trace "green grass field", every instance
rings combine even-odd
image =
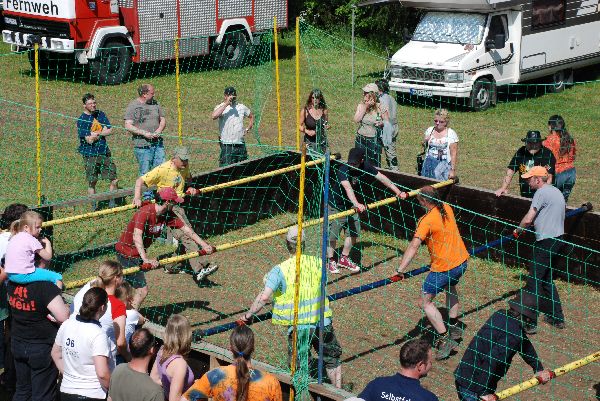
[[[459,169],[460,183],[495,190],[500,184],[507,164],[528,129],[546,130],[546,119],[553,114],[562,114],[578,143],[577,182],[569,203],[575,205],[599,199],[597,173],[600,169],[600,160],[597,156],[600,113],[600,71],[588,70],[584,75],[589,82],[580,83],[561,94],[530,95],[502,95],[498,106],[480,114],[451,107],[451,125],[460,136]],[[108,140],[117,166],[122,187],[131,187],[138,174],[129,137],[122,127],[125,107],[136,95],[136,87],[145,81],[155,84],[158,99],[167,111],[166,152],[178,143],[175,75],[167,71],[116,86],[95,86],[78,79],[45,79],[40,82],[42,161],[42,193],[52,202],[86,196],[86,186],[75,125],[81,110],[81,96],[87,92],[95,93],[99,108],[105,111],[117,130]],[[215,105],[221,101],[223,88],[232,84],[238,88],[238,98],[262,118],[258,129],[247,140],[252,158],[277,150],[277,110],[273,63],[225,71],[213,70],[185,73],[181,77],[182,124],[183,142],[192,149],[191,170],[196,174],[217,169],[219,152],[217,126],[209,117]],[[421,278],[413,281],[346,299],[335,304],[336,326],[344,346],[345,381],[354,383],[356,393],[374,376],[393,373],[397,367],[398,340],[416,332],[422,315],[416,303]],[[146,306],[151,307],[158,321],[162,318],[156,310],[183,311],[199,329],[212,326],[219,318],[233,319],[247,307],[262,284],[262,276],[285,255],[280,238],[218,254],[213,258],[223,266],[213,280],[216,285],[199,291],[188,275],[164,275],[160,270],[149,274],[152,291]],[[386,64],[383,56],[364,50],[357,51],[355,69],[356,83],[352,86],[349,42],[312,29],[306,29],[302,41],[300,101],[302,105],[312,87],[322,88],[329,107],[331,128],[329,135],[332,151],[344,154],[353,146],[356,127],[351,118],[362,96],[361,85],[379,77]],[[12,202],[36,204],[35,83],[25,54],[11,55],[6,47],[0,45],[0,171],[0,209]],[[598,349],[594,328],[598,326],[598,290],[563,281],[558,286],[576,330],[557,334],[546,325],[534,340],[552,368]],[[463,285],[468,340],[493,310],[504,307],[507,293],[521,285],[520,270],[477,259]],[[406,243],[375,233],[364,235],[363,265],[370,268],[360,275],[330,278],[329,293],[390,276]],[[131,212],[56,228],[54,244],[59,253],[90,248],[116,240]],[[398,151],[401,170],[412,173],[423,131],[432,124],[433,109],[427,105],[399,105],[400,136]],[[281,101],[283,146],[295,148],[296,110],[293,37],[287,36],[280,41]],[[536,397],[593,400],[598,374],[597,364],[576,374],[574,383],[566,376],[551,386],[535,390]],[[266,322],[254,327],[261,336],[258,346],[260,359],[284,367],[283,334]],[[437,365],[424,384],[448,401],[455,398],[451,373],[459,357]],[[208,240],[220,244],[292,224],[295,217],[287,214]],[[93,275],[100,257],[77,263],[68,270],[65,279],[72,280]],[[530,371],[519,360],[501,388],[530,377]],[[88,211],[88,205],[61,210],[56,217]],[[152,249],[155,256],[171,249],[164,246]],[[213,342],[225,346],[226,335],[220,335]],[[426,251],[422,249],[418,262],[424,264]],[[526,87],[513,87],[510,92],[524,92]],[[97,189],[106,190],[108,183],[100,182]],[[515,181],[511,193],[518,192]],[[358,42],[364,49],[369,44]]]

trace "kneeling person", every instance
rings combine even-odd
[[[296,248],[298,237],[298,229],[295,225],[288,230],[286,244],[290,255],[288,259],[271,269],[265,278],[265,286],[255,299],[248,312],[241,316],[242,321],[247,322],[251,320],[253,315],[257,313],[273,298],[272,324],[289,326],[288,335],[288,356],[291,360],[293,313],[293,307],[295,290]],[[298,322],[299,338],[301,332],[310,336],[310,342],[314,348],[318,349],[320,304],[321,294],[320,285],[322,276],[321,261],[318,257],[302,254],[300,264],[300,292]],[[325,297],[324,329],[323,333],[324,343],[323,357],[327,375],[334,387],[341,388],[341,359],[342,349],[336,338],[331,318],[332,312],[329,306],[329,301]],[[309,353],[309,366],[314,366],[314,358]]]
[[[213,253],[215,249],[196,234],[191,227],[173,213],[173,206],[183,202],[183,198],[179,197],[173,188],[167,187],[158,191],[158,196],[155,203],[151,203],[142,207],[136,212],[124,231],[115,247],[117,252],[117,259],[124,268],[139,266],[143,264],[149,264],[153,267],[157,267],[160,263],[155,259],[150,259],[146,253],[147,249],[162,232],[163,228],[168,227],[181,230],[185,235],[201,247],[208,254]],[[125,276],[126,280],[136,289],[136,295],[133,304],[134,308],[138,309],[148,293],[148,288],[144,272],[140,271],[132,275]],[[204,278],[193,275],[195,281]]]

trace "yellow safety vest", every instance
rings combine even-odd
[[[316,257],[302,254],[300,264],[300,285],[298,311],[298,324],[315,324],[319,321],[320,307],[320,286],[322,274],[321,267],[321,260]],[[294,312],[295,278],[296,258],[295,256],[283,262],[279,266],[285,280],[286,286],[286,292],[276,291],[274,295],[274,304],[272,312],[272,324],[289,326],[293,325]],[[329,318],[333,315],[329,305],[329,301],[326,297],[325,302],[325,311],[324,316]]]

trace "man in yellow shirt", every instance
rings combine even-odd
[[[459,301],[456,286],[467,268],[469,254],[460,235],[452,208],[440,200],[437,190],[430,186],[424,186],[417,196],[418,203],[428,211],[418,222],[414,237],[405,251],[397,271],[401,277],[416,254],[422,242],[426,243],[430,256],[430,272],[422,285],[422,307],[428,319],[438,334],[436,359],[440,360],[448,358],[453,350],[458,344],[455,340],[462,338],[462,330],[458,321]],[[449,318],[448,327],[444,324],[442,316],[433,301],[436,295],[445,291]],[[408,196],[404,192],[400,197],[404,199]]]
[[[186,182],[192,178],[189,169],[189,152],[186,146],[176,147],[172,158],[151,170],[137,179],[135,186],[134,198],[133,203],[139,208],[142,204],[142,187],[155,187],[159,190],[168,187],[172,188],[176,191],[178,196],[183,197],[187,194],[193,196],[199,193],[197,189],[190,186],[185,190]],[[218,265],[208,262],[206,255],[188,260],[193,271],[193,278],[196,283],[199,283],[218,269]],[[195,252],[199,251],[198,245],[182,231],[178,229],[167,228],[177,240],[181,241],[186,253]],[[188,226],[192,227],[187,217],[184,209],[180,206],[176,205],[173,209],[174,214],[184,222]],[[178,270],[170,267],[165,267],[165,272],[169,273],[173,273]]]

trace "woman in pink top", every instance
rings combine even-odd
[[[554,115],[549,118],[548,123],[550,134],[543,142],[543,146],[551,150],[556,160],[554,186],[561,191],[566,203],[575,184],[576,178],[576,171],[574,165],[576,154],[576,142],[567,130],[564,119],[559,115]]]
[[[50,241],[46,238],[39,238],[41,233],[43,219],[37,212],[31,211],[27,211],[21,215],[19,220],[14,221],[11,225],[11,230],[12,236],[9,241],[6,249],[5,260],[5,270],[10,281],[19,284],[25,284],[37,281],[48,281],[54,283],[60,288],[63,286],[61,274],[35,266],[35,260],[36,256],[46,261],[52,259],[52,247]]]
[[[151,373],[152,379],[163,387],[164,395],[166,401],[180,401],[182,394],[188,390],[194,382],[194,375],[187,363],[186,358],[191,350],[192,334],[191,326],[187,318],[181,315],[175,314],[168,319],[165,331],[164,344],[160,349],[155,360]]]

